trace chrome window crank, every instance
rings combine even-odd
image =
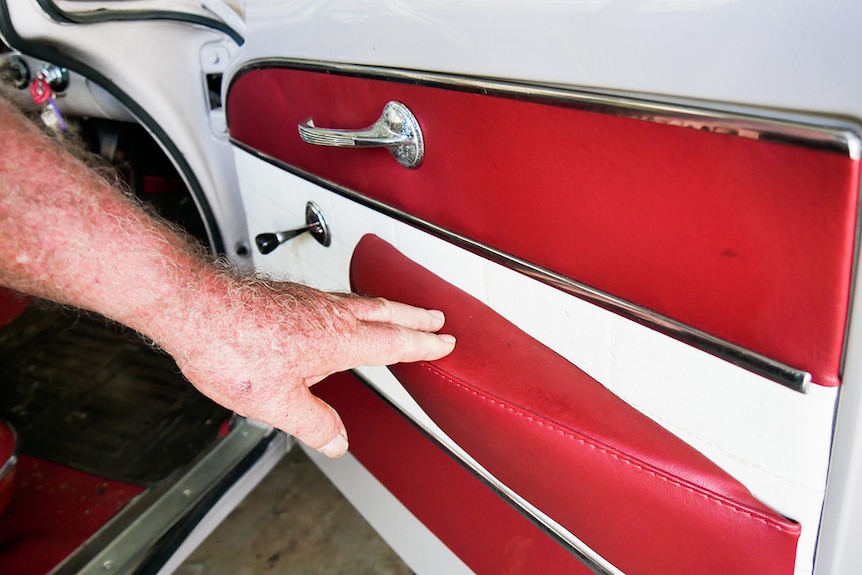
[[[259,250],[263,254],[268,254],[287,241],[300,235],[307,232],[311,234],[321,245],[328,247],[331,243],[331,236],[329,228],[318,206],[313,202],[306,203],[306,225],[300,228],[272,233],[264,233],[260,234],[255,237],[255,242]]]
[[[403,103],[391,101],[386,104],[380,117],[374,124],[364,129],[357,130],[322,128],[315,126],[312,117],[298,125],[299,134],[303,141],[311,144],[323,146],[361,148],[359,147],[387,147],[399,163],[408,168],[417,168],[424,158],[424,141],[419,124],[412,112]]]

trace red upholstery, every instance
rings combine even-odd
[[[590,575],[591,571],[583,565],[563,546],[551,538],[447,453],[355,376],[349,373],[338,373],[313,386],[312,391],[336,409],[349,430],[351,454],[472,570],[479,575]]]
[[[800,525],[779,516],[759,502],[741,485],[704,456],[620,400],[588,375],[521,331],[480,302],[412,262],[376,236],[365,236],[356,248],[351,265],[351,281],[356,291],[443,310],[447,315],[446,329],[459,339],[453,354],[438,361],[392,366],[393,373],[439,426],[498,478],[552,517],[606,558],[630,575],[679,575],[723,573],[762,575],[792,574]]]
[[[3,512],[8,504],[12,494],[17,460],[17,444],[15,432],[11,426],[6,422],[0,421],[0,515]]]
[[[555,102],[532,102],[421,85],[309,71],[256,66],[231,84],[226,106],[231,138],[265,155],[459,234],[811,373],[815,383],[838,386],[851,281],[859,183],[859,161],[834,153],[591,112]],[[400,100],[415,113],[425,136],[426,159],[416,171],[402,168],[386,150],[322,148],[301,142],[295,126],[311,116],[319,127],[361,128],[375,121],[388,100]]]

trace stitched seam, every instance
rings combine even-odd
[[[639,405],[638,410],[670,430],[676,429],[682,434],[686,434],[720,452],[726,457],[735,461],[747,467],[781,482],[786,485],[801,488],[808,492],[816,492],[822,495],[823,488],[818,488],[798,480],[792,480],[752,461],[741,457],[730,451],[724,446],[717,443],[711,439],[682,426],[676,425],[655,410],[647,409]],[[614,392],[622,399],[630,403],[628,394]]]
[[[703,490],[684,483],[680,480],[657,470],[648,468],[644,465],[621,454],[613,452],[610,448],[589,440],[582,436],[571,431],[563,429],[556,425],[542,420],[535,416],[482,393],[456,380],[425,362],[419,364],[432,373],[445,379],[456,386],[497,407],[510,412],[526,420],[550,431],[576,441],[586,446],[666,482],[738,513],[746,515],[774,529],[793,534],[797,533],[797,528],[784,526],[773,519],[735,504]]]

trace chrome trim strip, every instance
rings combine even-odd
[[[17,448],[16,452],[11,455],[3,464],[0,468],[0,482],[7,477],[17,465],[18,459]]]
[[[510,268],[536,280],[654,329],[662,333],[778,383],[800,393],[805,393],[811,382],[811,376],[809,372],[792,367],[620,298],[463,236],[353,191],[340,185],[294,167],[231,138],[232,144],[252,155],[291,173],[374,210],[420,229],[501,265]]]
[[[149,504],[105,546],[79,569],[74,564],[74,555],[52,571],[52,575],[74,572],[78,575],[103,575],[107,572],[116,573],[133,573],[148,560],[160,541],[165,536],[201,503],[205,503],[208,496],[226,480],[230,479],[236,471],[243,471],[243,465],[254,452],[264,447],[277,435],[273,428],[242,418],[227,436],[188,471],[174,482]]]
[[[710,103],[708,108],[697,102],[661,97],[662,102],[650,100],[648,96],[611,91],[595,92],[584,89],[558,85],[545,85],[508,80],[373,66],[284,58],[267,58],[248,61],[233,74],[231,84],[244,74],[259,69],[280,67],[316,71],[465,91],[473,93],[543,103],[564,104],[576,109],[687,128],[750,139],[770,141],[846,155],[853,160],[862,159],[862,127],[852,122],[772,110],[763,110],[761,115],[753,115],[750,111],[737,107]]]
[[[0,482],[4,479],[13,471],[17,464],[19,459],[19,444],[17,432],[13,426],[7,422],[5,424],[10,430],[13,436],[14,444],[12,453],[6,461],[0,467]]]
[[[410,414],[402,409],[383,394],[368,377],[356,370],[351,370],[351,374],[363,383],[379,398],[443,452],[449,456],[480,482],[495,493],[517,512],[561,546],[591,571],[597,575],[627,575],[568,530],[548,517],[547,520],[539,516],[544,513],[474,461],[452,450],[443,443],[427,428]]]

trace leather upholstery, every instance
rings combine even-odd
[[[551,100],[535,102],[424,85],[259,64],[234,78],[225,103],[231,138],[261,155],[443,228],[812,374],[814,384],[839,385],[856,234],[859,161],[836,153],[599,113]],[[295,126],[311,116],[319,127],[361,128],[375,121],[388,100],[401,101],[415,113],[425,136],[426,159],[417,170],[404,169],[385,150],[324,148],[303,143]]]
[[[351,373],[337,373],[312,387],[312,392],[334,407],[341,416],[348,430],[351,454],[431,531],[474,572],[480,575],[589,575],[593,572],[572,555],[567,548],[549,536],[418,428],[407,417],[395,410],[368,385]]]
[[[629,575],[679,575],[718,573],[773,575],[792,573],[800,526],[774,513],[752,496],[746,488],[698,452],[615,396],[591,377],[514,326],[485,305],[416,264],[376,236],[365,236],[356,248],[351,264],[351,285],[358,292],[443,310],[447,316],[445,331],[459,338],[453,354],[438,361],[394,365],[392,371],[433,420],[489,471]]]

